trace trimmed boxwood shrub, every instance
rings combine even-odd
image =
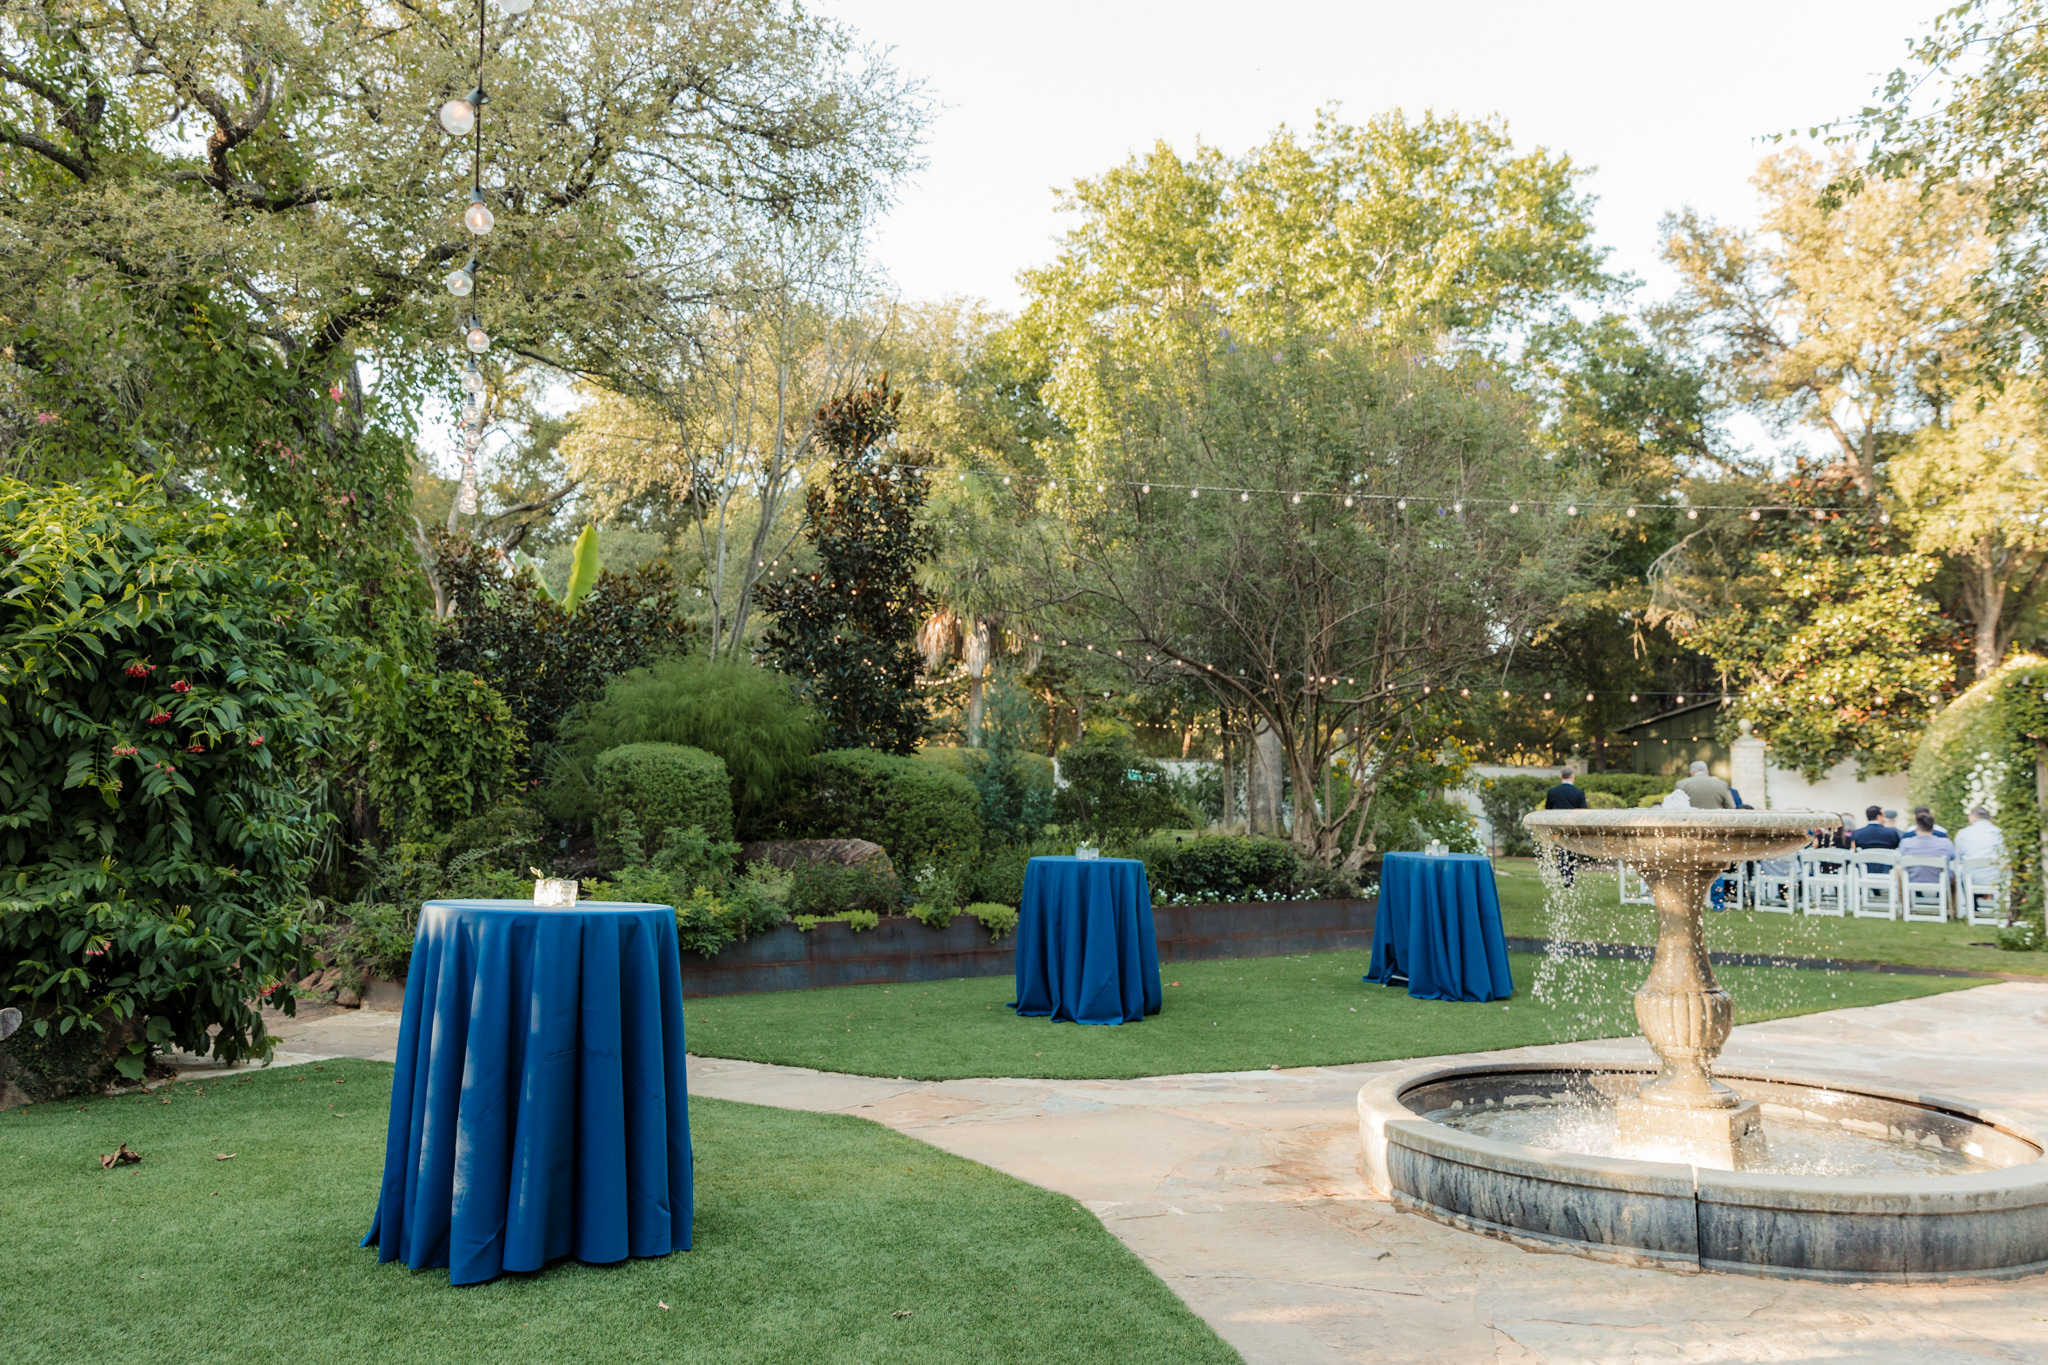
[[[1580,774],[1574,782],[1589,794],[1604,793],[1619,798],[1622,808],[1637,807],[1644,797],[1653,796],[1660,800],[1675,788],[1676,778],[1649,774],[1603,772]]]
[[[733,811],[730,782],[724,762],[716,756],[694,747],[657,743],[622,745],[598,755],[592,767],[599,804],[598,823],[607,837],[617,834],[623,817],[630,818],[653,845],[658,847],[667,830],[697,827],[713,839],[723,841],[733,837]]]
[[[1290,844],[1280,840],[1253,836],[1211,835],[1174,841],[1154,840],[1132,851],[1146,861],[1148,878],[1156,901],[1187,904],[1257,902],[1298,897],[1307,890],[1302,858]]]
[[[1066,784],[1055,797],[1054,814],[1061,826],[1100,841],[1115,842],[1140,838],[1156,830],[1196,824],[1198,819],[1180,805],[1161,765],[1122,742],[1106,741],[1072,746],[1060,754],[1059,774]]]
[[[811,796],[805,820],[809,837],[864,838],[884,847],[901,878],[909,881],[925,866],[944,868],[970,864],[978,858],[981,844],[980,793],[970,779],[929,762],[861,748],[822,753],[814,763]]]

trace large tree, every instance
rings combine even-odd
[[[1992,253],[1980,202],[1953,186],[1886,181],[1829,212],[1821,202],[1828,185],[1850,167],[1846,158],[1827,162],[1792,150],[1765,160],[1753,179],[1765,203],[1759,232],[1748,232],[1714,223],[1688,208],[1667,220],[1664,256],[1683,282],[1670,311],[1709,359],[1725,401],[1750,408],[1782,430],[1807,429],[1825,436],[1861,497],[1880,492],[1884,461],[1913,432],[1946,409],[1967,379],[1977,320],[1970,284]]]
[[[1114,439],[1089,435],[1043,451],[1043,475],[978,475],[988,511],[954,524],[953,535],[981,537],[980,557],[1013,565],[1017,611],[1046,650],[1120,671],[1144,685],[1194,685],[1271,737],[1292,787],[1292,838],[1306,854],[1355,868],[1371,845],[1376,795],[1404,764],[1430,755],[1463,691],[1487,686],[1505,643],[1528,635],[1577,582],[1585,525],[1533,439],[1532,415],[1493,365],[1475,357],[1429,356],[1356,338],[1319,336],[1255,350],[1218,343],[1163,366],[1117,366],[1111,395],[1121,419]]]
[[[290,511],[327,553],[394,544],[409,448],[378,428],[406,424],[422,390],[453,385],[458,317],[474,312],[494,339],[493,351],[631,385],[642,357],[685,328],[761,225],[797,221],[854,228],[907,163],[919,114],[916,93],[837,25],[780,0],[713,0],[679,7],[646,0],[550,0],[517,17],[492,9],[481,42],[489,98],[482,111],[482,194],[497,223],[485,237],[464,230],[473,147],[442,132],[433,110],[474,83],[479,41],[470,5],[337,9],[304,1],[8,0],[0,16],[0,225],[7,246],[0,309],[12,325],[0,422],[13,465],[56,475],[116,458],[148,468],[174,463],[237,498]],[[441,277],[474,254],[481,272],[475,297],[451,299]],[[367,393],[359,358],[374,356],[385,402]]]

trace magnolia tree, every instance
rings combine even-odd
[[[1169,369],[1134,368],[1116,376],[1115,399],[1125,418],[1119,440],[1073,442],[1042,477],[980,476],[985,515],[960,519],[953,534],[976,539],[979,555],[1011,564],[1017,611],[1049,654],[1121,667],[1140,685],[1190,683],[1274,737],[1292,792],[1292,839],[1305,854],[1355,870],[1372,842],[1377,797],[1414,762],[1429,762],[1460,702],[1493,675],[1509,648],[1547,618],[1579,579],[1586,528],[1530,438],[1529,414],[1490,366],[1476,359],[1384,352],[1364,342],[1320,339],[1271,353],[1217,349]]]

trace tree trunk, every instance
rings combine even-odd
[[[1990,553],[1982,553],[1973,569],[1978,582],[1975,592],[1968,594],[1974,619],[1974,647],[1975,679],[1981,680],[1991,675],[1997,668],[2003,651],[1999,628],[2004,602],[2003,584],[1999,580]]]
[[[1279,735],[1260,718],[1253,726],[1247,788],[1248,824],[1253,833],[1279,834],[1283,828],[1281,813],[1283,760]]]
[[[1226,828],[1235,822],[1237,809],[1236,767],[1234,761],[1235,745],[1228,726],[1228,712],[1219,712],[1222,799],[1221,822]]]
[[[985,684],[990,652],[990,634],[987,622],[978,620],[970,626],[963,644],[963,659],[968,677],[968,694],[966,720],[967,747],[980,747],[985,705]]]

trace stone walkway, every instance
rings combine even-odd
[[[1419,1062],[1107,1081],[982,1080],[907,1082],[693,1057],[693,1093],[761,1104],[858,1115],[1082,1201],[1254,1365],[1321,1365],[1325,1362],[1910,1362],[2048,1361],[2048,1278],[1975,1286],[1849,1286],[1673,1274],[1524,1251],[1399,1212],[1368,1194],[1360,1175],[1355,1093],[1366,1077]],[[1954,1095],[2004,1111],[2025,1128],[2048,1133],[2048,985],[2005,985],[1738,1028],[1725,1055],[1730,1062]],[[285,1060],[344,1055],[391,1059],[397,1016],[355,1012],[278,1023]],[[1646,1062],[1642,1044],[1617,1041],[1528,1048],[1444,1060],[1527,1058]]]

